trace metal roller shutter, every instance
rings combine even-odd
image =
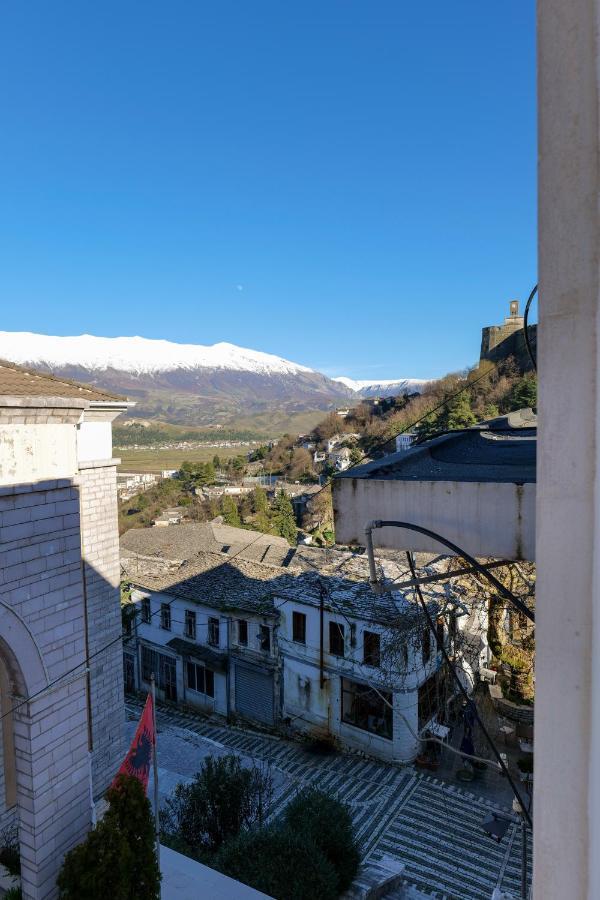
[[[262,672],[256,669],[241,665],[237,663],[235,669],[235,701],[236,711],[241,715],[259,722],[270,725],[274,724],[274,682],[272,673]]]

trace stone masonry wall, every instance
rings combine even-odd
[[[92,727],[92,766],[94,798],[101,796],[109,785],[118,769],[124,752],[123,737],[124,709],[122,645],[119,639],[121,632],[120,596],[119,591],[120,576],[116,474],[116,466],[113,462],[80,464],[82,541],[87,597],[89,657],[113,640],[110,648],[90,661]]]
[[[3,713],[10,703],[21,704],[13,713],[17,798],[22,866],[23,896],[26,900],[47,900],[55,896],[55,881],[65,852],[82,839],[90,823],[89,778],[86,717],[84,614],[79,531],[79,492],[72,480],[62,479],[21,486],[0,487],[0,654],[9,674],[11,697],[2,697]],[[0,801],[0,817],[6,818],[4,791]],[[24,697],[36,697],[28,703],[20,703]]]

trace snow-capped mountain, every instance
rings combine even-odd
[[[136,375],[161,373],[178,369],[204,369],[244,371],[267,375],[280,374],[292,375],[301,372],[310,374],[313,370],[273,355],[240,347],[224,342],[208,346],[176,343],[165,340],[149,339],[137,336],[109,338],[87,335],[58,337],[25,332],[0,332],[0,357],[22,365],[42,365],[49,368],[58,369],[74,366],[97,371],[116,370]]]
[[[144,418],[157,418],[174,423],[199,425],[223,423],[256,415],[270,420],[274,414],[290,416],[308,411],[331,409],[336,404],[347,403],[352,395],[348,388],[305,366],[294,363],[277,356],[224,343],[207,346],[176,343],[139,337],[106,338],[87,335],[61,337],[22,332],[0,332],[0,358],[22,365],[94,385],[103,389],[127,396],[136,403],[133,415]]]
[[[413,393],[420,393],[428,382],[426,380],[418,379],[376,380],[355,380],[344,376],[340,376],[332,379],[334,381],[341,384],[362,397],[385,396],[389,396]]]
[[[149,418],[155,417],[182,424],[204,424],[230,421],[234,418],[284,412],[289,415],[306,411],[331,409],[335,405],[345,405],[364,397],[407,393],[420,390],[425,382],[412,379],[389,381],[357,381],[343,377],[332,379],[307,367],[274,355],[225,343],[210,345],[183,344],[141,337],[52,336],[33,333],[0,331],[0,358],[22,365],[94,385],[136,400],[134,415]]]

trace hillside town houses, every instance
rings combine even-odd
[[[121,537],[122,572],[137,610],[123,657],[128,689],[147,690],[151,673],[159,672],[158,690],[162,699],[218,715],[309,734],[388,761],[409,762],[417,755],[422,734],[441,731],[453,695],[447,695],[441,671],[441,661],[423,618],[412,599],[396,590],[378,597],[367,581],[368,567],[364,555],[299,546],[291,549],[284,540],[216,523],[177,526],[167,530],[132,530]],[[485,636],[481,623],[449,615],[455,629],[476,631],[475,650],[463,664],[471,683],[480,666],[488,663]],[[434,613],[447,609],[447,595],[437,588],[427,593]],[[381,559],[381,569],[390,578],[397,578],[401,570],[395,561]],[[440,628],[448,645],[453,638],[441,617]]]

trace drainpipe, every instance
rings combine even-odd
[[[373,520],[367,524],[365,530],[366,540],[366,544],[369,566],[369,583],[375,592],[381,593],[382,587],[378,579],[374,553],[373,537],[372,533],[375,528],[380,528],[382,524],[380,520]]]
[[[231,618],[227,616],[226,621],[227,654],[226,669],[226,716],[228,723],[230,719],[230,693],[231,685],[230,670],[231,666],[230,647],[230,632]]]
[[[319,646],[320,654],[319,658],[320,678],[320,689],[323,690],[325,682],[324,673],[324,589],[322,583],[319,581],[320,595],[319,609],[320,619],[320,648]]]

